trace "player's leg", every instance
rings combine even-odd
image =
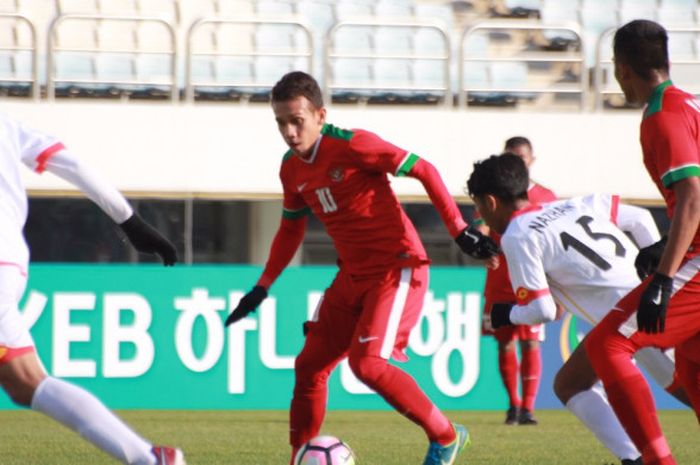
[[[665,351],[652,347],[645,347],[635,353],[634,357],[638,364],[643,367],[650,376],[657,384],[665,389],[670,394],[678,400],[688,406],[691,406],[690,400],[687,395],[676,373],[676,366],[673,354],[673,349]]]
[[[295,361],[295,385],[290,410],[290,444],[292,448],[292,458],[303,444],[318,434],[326,413],[327,397],[327,381],[332,371],[346,355],[357,319],[358,313],[353,303],[353,285],[348,276],[340,272],[330,287],[326,290],[317,310],[314,320],[306,324],[307,331],[304,346]]]
[[[389,358],[404,360],[403,350],[407,345],[410,332],[419,318],[428,282],[428,270],[427,265],[413,269],[408,268],[392,270],[385,278],[366,283],[362,314],[356,328],[348,354],[350,366],[357,377],[380,395],[399,412],[424,429],[429,439],[440,451],[436,452],[435,463],[451,464],[468,439],[468,434],[464,427],[452,425],[448,419],[426,395],[411,376],[397,367],[388,363]],[[425,463],[433,463],[428,456]]]
[[[639,450],[646,465],[675,464],[668,444],[661,430],[651,392],[643,376],[630,357],[641,348],[650,346],[666,348],[678,345],[700,332],[700,321],[696,316],[698,302],[697,297],[700,293],[700,256],[681,265],[679,272],[674,276],[674,292],[668,303],[664,333],[648,334],[636,331],[636,309],[647,282],[641,284],[618,303],[618,309],[614,309],[595,327],[586,340],[586,348],[593,367],[604,384],[609,400],[621,422]]]
[[[542,363],[540,347],[540,341],[543,337],[544,326],[540,325],[531,326],[527,325],[518,326],[519,336],[519,342],[521,353],[521,365],[520,370],[522,390],[522,401],[518,419],[519,425],[533,425],[538,423],[533,414],[541,377],[542,367]]]
[[[676,368],[678,373],[678,377],[682,384],[690,400],[699,422],[700,422],[700,333],[685,341],[677,347],[675,351],[676,357]]]
[[[636,460],[641,455],[623,428],[607,400],[605,394],[591,365],[585,350],[584,344],[580,344],[573,352],[557,373],[554,382],[554,391],[559,399],[597,438],[604,445],[616,456],[622,460]]]
[[[118,418],[90,393],[77,386],[47,375],[35,352],[33,341],[17,309],[17,302],[23,290],[26,279],[10,268],[0,266],[0,384],[14,402],[45,414],[77,432],[94,445],[123,463],[138,465],[184,465],[181,451],[170,448],[154,448],[167,453],[168,461],[158,461],[151,444],[145,441]]]
[[[518,417],[521,404],[521,400],[518,390],[518,379],[519,365],[516,347],[517,333],[517,326],[505,326],[494,331],[494,337],[497,341],[498,353],[498,363],[500,375],[509,400],[509,407],[506,413],[505,424],[516,424]]]

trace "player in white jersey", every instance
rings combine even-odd
[[[623,295],[639,284],[634,262],[639,250],[624,232],[629,233],[641,248],[659,241],[659,234],[651,215],[644,209],[619,203],[619,196],[593,195],[539,205],[530,203],[527,196],[528,178],[527,168],[519,157],[507,153],[476,163],[467,184],[469,192],[481,216],[490,227],[502,234],[501,241],[517,304],[494,304],[490,320],[494,328],[512,324],[534,324],[552,321],[557,317],[557,304],[595,326]],[[584,345],[580,344],[557,374],[554,387],[558,398],[625,464],[641,463],[640,454],[621,426],[608,403],[587,357]],[[673,359],[657,349],[650,348],[638,354],[638,360],[658,383],[668,390],[675,391]],[[672,392],[682,400],[683,392]]]
[[[120,193],[87,168],[55,138],[29,128],[6,115],[0,114],[0,384],[15,403],[43,413],[72,429],[99,448],[128,465],[185,465],[183,454],[179,449],[153,445],[141,438],[92,395],[79,387],[47,375],[36,353],[32,337],[19,312],[18,304],[26,286],[29,260],[29,251],[23,233],[28,201],[21,175],[22,164],[39,173],[46,171],[52,172],[79,188],[118,224],[138,251],[160,255],[165,265],[173,265],[177,259],[175,250],[171,243],[134,213],[130,205]]]

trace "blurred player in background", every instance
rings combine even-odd
[[[137,250],[160,255],[165,265],[173,265],[177,259],[175,247],[137,215],[122,195],[79,161],[57,139],[31,129],[7,116],[0,114],[0,374],[0,384],[15,403],[45,414],[75,431],[99,448],[125,464],[136,465],[185,465],[181,450],[167,447],[153,446],[138,435],[111,412],[95,397],[81,388],[47,375],[37,355],[32,337],[21,316],[18,305],[26,286],[28,274],[29,251],[23,235],[23,227],[27,216],[28,200],[20,172],[22,163],[39,174],[47,170],[69,182],[82,191],[119,225]]]
[[[528,172],[526,166],[516,156],[507,153],[476,163],[467,185],[469,193],[487,224],[501,235],[501,247],[505,256],[517,302],[494,302],[490,321],[495,329],[506,328],[518,324],[538,324],[554,320],[558,312],[557,304],[592,325],[597,324],[620,298],[640,283],[634,266],[638,250],[625,231],[643,248],[654,244],[660,237],[650,212],[642,208],[621,204],[617,196],[595,195],[554,202],[543,205],[527,200]],[[580,344],[556,375],[554,389],[560,400],[625,464],[641,464],[640,453],[621,426],[600,388],[583,344]],[[673,360],[658,349],[649,348],[638,353],[637,358],[659,384],[683,400],[682,393],[675,392]]]
[[[671,465],[676,463],[660,427],[652,394],[641,372],[631,361],[631,355],[644,347],[675,348],[677,374],[700,420],[700,119],[700,101],[672,85],[669,74],[668,37],[663,27],[651,21],[635,20],[618,29],[614,38],[615,75],[629,103],[646,103],[641,124],[640,138],[645,166],[664,199],[671,222],[667,239],[641,251],[638,261],[650,275],[618,303],[608,315],[588,336],[586,346],[593,367],[603,383],[611,404],[624,427],[642,454],[644,465]]]
[[[428,283],[428,258],[416,231],[392,190],[387,175],[414,177],[422,183],[451,235],[463,251],[474,258],[482,259],[494,256],[498,248],[490,239],[466,224],[435,168],[417,155],[397,147],[364,130],[344,130],[328,124],[320,89],[314,78],[303,72],[293,72],[284,76],[272,89],[272,106],[279,131],[290,150],[283,158],[280,173],[284,195],[282,219],[272,244],[269,258],[257,285],[245,295],[226,321],[227,325],[236,322],[257,308],[267,295],[269,288],[287,265],[302,242],[309,212],[318,217],[333,240],[339,257],[339,271],[322,298],[313,321],[307,323],[305,344],[295,363],[295,387],[290,413],[290,439],[293,459],[299,447],[319,433],[326,411],[328,377],[337,364],[346,357],[353,372],[361,381],[378,393],[399,412],[423,428],[430,442],[424,465],[451,465],[469,439],[467,428],[451,423],[423,392],[411,376],[388,362],[390,358],[403,362],[409,334],[419,317]]]
[[[545,330],[542,324],[509,326],[493,330],[490,321],[491,306],[496,302],[516,302],[508,274],[508,268],[503,254],[499,254],[498,266],[488,266],[484,292],[485,302],[482,323],[482,334],[491,334],[498,342],[498,359],[499,371],[509,398],[509,407],[506,413],[505,424],[535,425],[537,421],[533,414],[542,371],[542,362],[540,348],[540,342],[544,340]],[[531,142],[525,137],[515,136],[506,141],[504,151],[512,153],[520,157],[529,169],[535,159]],[[556,200],[555,194],[550,190],[535,182],[530,180],[527,192],[529,200],[536,203],[542,203]],[[497,232],[489,228],[477,214],[480,232],[487,234],[498,243],[500,238]],[[516,344],[519,341],[522,362],[519,367]],[[520,373],[522,401],[518,393],[518,373]]]

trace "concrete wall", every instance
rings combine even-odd
[[[278,134],[271,111],[266,104],[239,105],[235,104],[197,105],[146,103],[66,102],[47,103],[5,102],[2,110],[37,128],[56,135],[79,156],[104,173],[119,188],[129,194],[263,198],[278,198],[281,192],[278,177],[279,162],[286,148]],[[533,141],[537,158],[532,177],[555,190],[561,197],[596,192],[618,193],[629,199],[658,201],[659,196],[643,168],[638,140],[638,126],[642,115],[637,111],[594,113],[541,113],[476,110],[467,111],[409,107],[336,106],[329,108],[328,121],[345,128],[360,127],[374,131],[386,139],[426,158],[438,167],[452,193],[460,197],[473,162],[501,150],[504,139],[514,135],[525,135]],[[71,187],[49,174],[38,176],[27,173],[27,185],[35,195],[62,193]],[[398,179],[394,183],[397,192],[405,199],[426,199],[422,186],[413,179]]]

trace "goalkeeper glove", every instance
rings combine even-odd
[[[673,279],[667,276],[655,272],[654,275],[641,295],[639,305],[637,311],[637,325],[639,331],[652,334],[665,332],[665,320],[668,303],[672,292]]]
[[[225,326],[228,326],[244,318],[249,314],[255,311],[257,308],[268,295],[266,288],[257,284],[253,289],[241,298],[238,305],[231,313],[225,321]]]
[[[638,275],[641,281],[643,280],[649,275],[654,272],[657,267],[663,253],[667,240],[667,236],[663,236],[659,241],[644,248],[640,249],[634,263]]]
[[[510,319],[510,315],[513,305],[509,303],[494,303],[491,308],[490,316],[490,320],[492,328],[496,329],[513,324]]]
[[[478,229],[471,227],[466,227],[455,239],[455,241],[463,252],[473,258],[478,259],[487,259],[498,254],[500,250],[497,244],[489,237],[480,232]]]
[[[165,266],[171,266],[177,262],[177,253],[173,244],[135,213],[128,219],[119,225],[135,249],[143,253],[154,253],[160,256]]]

